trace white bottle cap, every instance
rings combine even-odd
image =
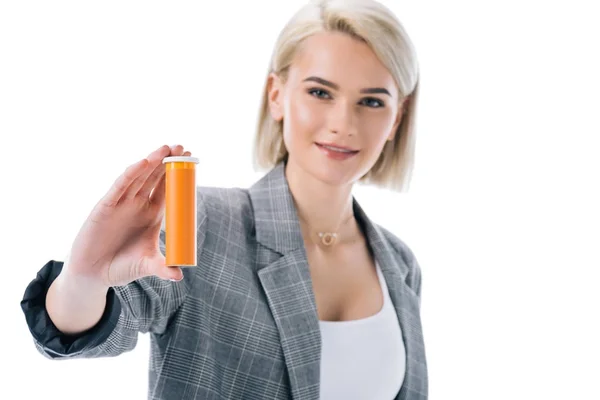
[[[172,156],[168,157],[165,157],[162,162],[164,163],[171,162],[192,162],[196,164],[200,163],[199,162],[199,159],[195,157],[185,156]]]

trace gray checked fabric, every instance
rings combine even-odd
[[[62,262],[53,262],[29,286],[22,304],[37,350],[51,359],[106,357],[115,356],[134,349],[140,332],[151,335],[148,399],[283,399],[310,400],[319,398],[320,332],[316,307],[300,225],[281,162],[249,189],[198,187],[198,267],[184,268],[184,280],[180,282],[164,281],[156,277],[143,278],[125,286],[110,288],[105,315],[93,330],[74,338],[63,337],[53,326],[45,311],[43,298],[51,282],[60,272]],[[401,327],[406,353],[406,370],[403,385],[396,399],[424,400],[428,398],[428,375],[420,315],[421,271],[414,255],[406,244],[383,227],[372,222],[354,199],[354,211],[384,275]],[[164,254],[164,231],[160,231],[160,246]]]

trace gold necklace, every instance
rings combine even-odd
[[[338,235],[337,231],[347,222],[355,215],[351,214],[346,220],[342,222],[334,232],[326,232],[318,231],[317,234],[321,240],[322,244],[328,247],[333,245],[337,241]],[[302,220],[307,224],[310,229],[313,229],[311,225],[305,219],[301,217]]]

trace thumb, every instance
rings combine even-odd
[[[180,267],[176,266],[166,266],[166,259],[162,253],[149,260],[149,273],[165,280],[181,281],[184,276],[182,271]]]

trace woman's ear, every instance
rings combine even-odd
[[[272,118],[277,121],[281,121],[283,118],[282,93],[282,83],[280,77],[274,73],[270,73],[268,77],[267,89],[269,108]]]

